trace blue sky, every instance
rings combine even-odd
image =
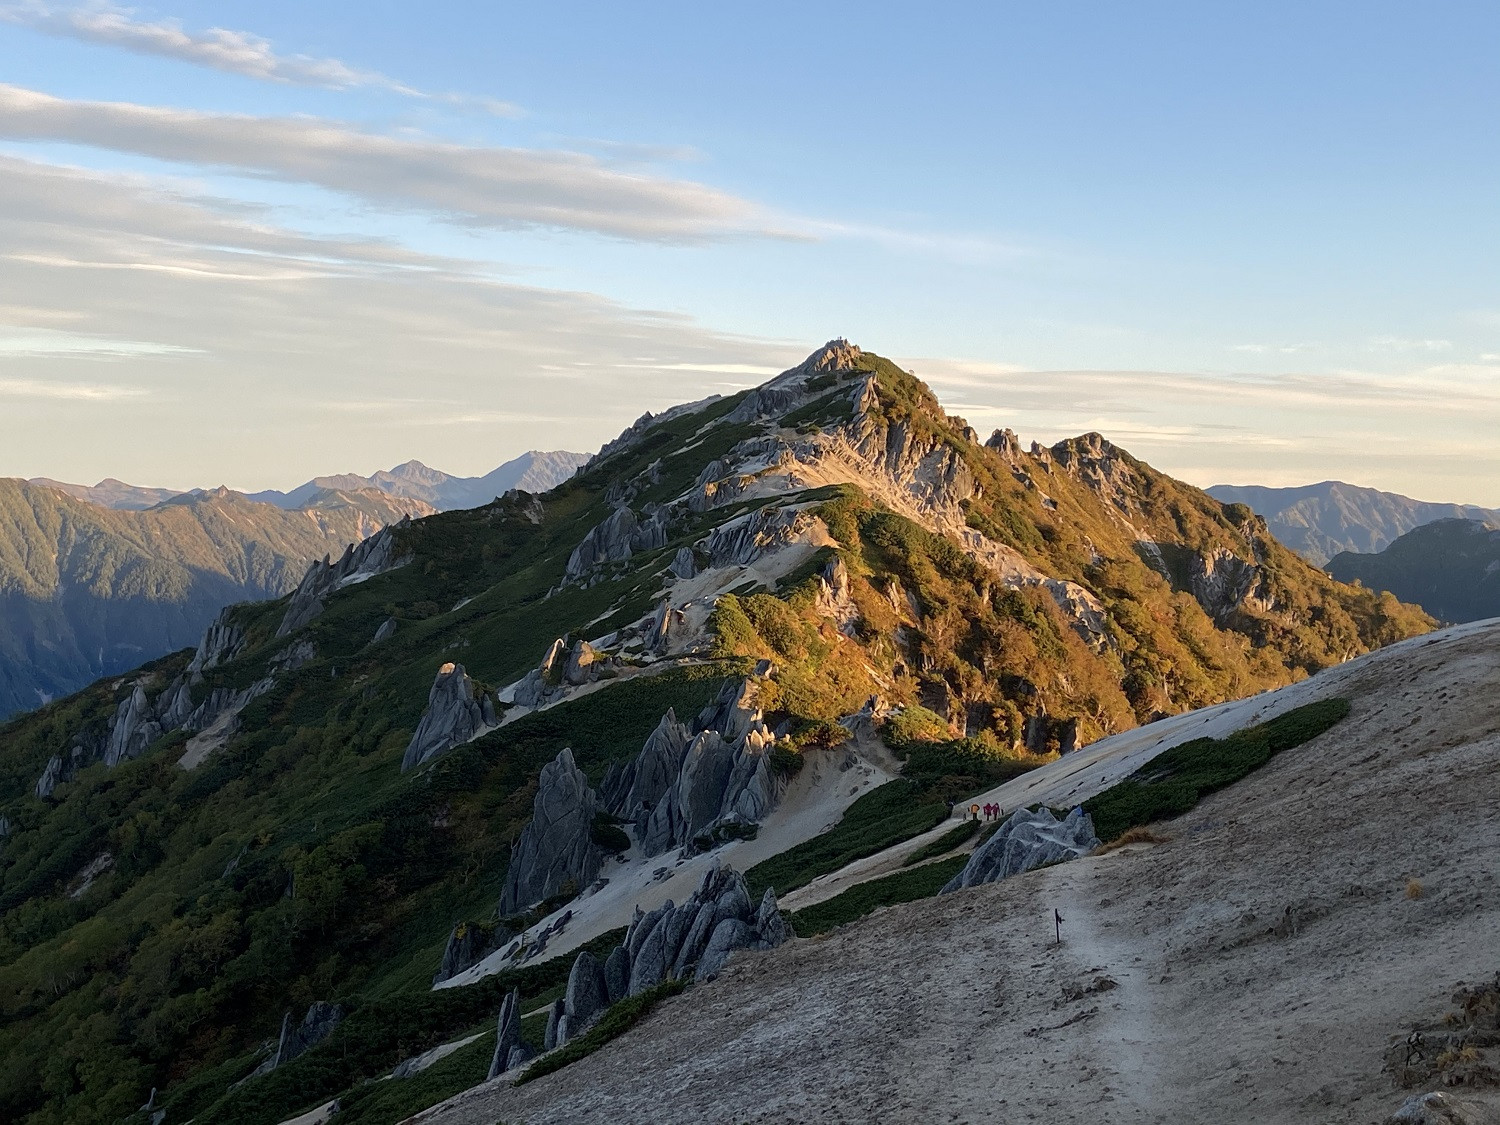
[[[1333,476],[1432,498],[1500,504],[1500,282],[1496,201],[1499,8],[1475,4],[1145,4],[823,5],[187,4],[171,8],[0,2],[0,473],[185,485],[289,486],[316,472],[369,471],[414,456],[453,472],[480,473],[528,446],[592,448],[647,409],[755,382],[837,334],[903,361],[981,429],[1004,424],[1043,442],[1094,428],[1191,482],[1299,483]]]

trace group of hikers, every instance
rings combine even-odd
[[[1003,810],[1000,804],[987,802],[982,805],[978,803],[974,803],[968,806],[964,813],[963,819],[988,822],[1001,820],[1003,816]],[[950,799],[948,802],[949,814],[952,815],[957,803]]]

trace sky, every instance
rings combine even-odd
[[[316,474],[376,470],[413,457],[453,474],[479,475],[527,448],[592,450],[646,411],[759,383],[837,335],[899,361],[981,431],[1004,426],[1043,444],[1093,429],[1188,482],[1287,485],[1336,478],[1429,499],[1500,505],[1500,130],[1499,8],[1491,3],[1149,3],[800,4],[186,3],[166,7],[0,0],[0,475],[188,487],[289,488]]]

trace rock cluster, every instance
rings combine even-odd
[[[537,667],[501,694],[502,698],[520,707],[537,708],[560,699],[573,689],[595,681],[607,671],[613,671],[616,660],[601,653],[586,641],[578,638],[570,648],[564,639],[560,638],[552,643]]]
[[[768,889],[758,906],[753,902],[742,874],[713,864],[691,896],[679,906],[669,900],[651,913],[637,910],[621,945],[614,948],[603,963],[585,950],[575,960],[564,999],[558,1001],[549,1013],[546,1048],[558,1047],[586,1030],[613,1002],[647,991],[669,979],[709,980],[720,972],[733,951],[774,948],[789,939],[790,931],[777,906],[774,892]]]
[[[429,693],[428,704],[404,754],[401,767],[403,772],[424,764],[456,746],[469,741],[497,725],[497,718],[493,701],[486,693],[475,698],[474,685],[461,664],[445,663],[440,668]]]
[[[607,563],[627,560],[637,553],[656,549],[665,545],[668,538],[668,512],[657,506],[649,506],[643,518],[627,506],[621,505],[600,523],[591,529],[570,555],[565,572],[566,580],[578,580]]]
[[[776,741],[755,702],[759,687],[754,679],[727,682],[716,701],[705,708],[690,731],[670,709],[634,758],[611,767],[602,785],[602,802],[607,812],[633,824],[642,851],[649,857],[705,839],[712,843],[716,831],[728,825],[758,824],[775,806],[784,788],[784,779],[774,767],[769,753]]]
[[[103,730],[82,730],[72,735],[68,752],[51,756],[33,789],[38,799],[49,799],[58,784],[72,780],[80,770],[101,759],[109,769],[141,755],[158,737],[176,730],[201,732],[230,715],[230,720],[251,701],[274,687],[276,674],[296,669],[315,656],[316,650],[309,640],[295,643],[268,661],[268,674],[242,690],[216,686],[196,707],[193,703],[192,686],[203,682],[202,672],[234,659],[244,647],[243,631],[230,622],[227,609],[208,628],[188,668],[153,699],[146,694],[152,678],[148,675],[134,682]]]
[[[285,636],[302,627],[322,613],[326,597],[335,590],[369,578],[404,564],[410,557],[399,557],[395,531],[410,525],[409,516],[355,545],[351,543],[337,562],[331,562],[327,556],[311,565],[292,596],[276,633],[277,637]]]
[[[562,892],[570,883],[574,889],[584,888],[595,880],[605,855],[591,837],[598,802],[585,774],[576,764],[571,749],[565,749],[541,771],[531,819],[513,847],[499,906],[500,916],[510,916]]]
[[[1016,810],[985,843],[976,849],[963,869],[941,889],[942,893],[996,881],[1051,863],[1072,859],[1090,852],[1100,844],[1089,816],[1080,809],[1075,809],[1059,821],[1048,808],[1042,807],[1033,812],[1024,808]]]
[[[208,627],[187,669],[188,674],[196,681],[203,672],[235,658],[243,649],[245,642],[244,630],[230,620],[233,607],[225,607]]]

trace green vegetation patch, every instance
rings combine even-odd
[[[907,779],[895,779],[854,800],[835,828],[753,866],[745,874],[754,898],[758,899],[769,886],[780,896],[806,884],[816,878],[935,827],[949,815],[944,802],[922,802],[919,789]]]
[[[223,1125],[271,1125],[391,1070],[401,1061],[464,1035],[496,1015],[506,992],[519,987],[526,1004],[565,983],[575,957],[566,955],[492,976],[470,986],[401,995],[358,1004],[324,1041],[286,1065],[225,1093],[221,1084],[188,1082],[172,1090],[162,1104],[173,1120],[196,1117]],[[582,947],[601,958],[624,938],[622,928],[602,935]],[[205,1100],[218,1097],[205,1107]]]
[[[880,908],[933,896],[967,864],[968,856],[955,856],[948,859],[906,869],[892,875],[858,884],[830,899],[789,915],[790,922],[798,936],[809,937],[858,919]]]
[[[1332,727],[1349,713],[1350,705],[1347,699],[1328,699],[1300,707],[1259,725],[1235,733],[1223,739],[1202,738],[1187,742],[1163,752],[1122,782],[1084,802],[1083,808],[1092,817],[1097,835],[1106,842],[1117,837],[1129,828],[1188,812],[1203,797],[1243,778],[1278,753],[1306,742]]]
[[[513,1085],[521,1085],[556,1071],[593,1053],[610,1041],[622,1035],[647,1017],[660,1001],[685,990],[688,982],[674,979],[666,981],[638,995],[623,999],[611,1006],[588,1032],[534,1062]]]
[[[494,1049],[494,1032],[492,1028],[473,1043],[459,1049],[410,1078],[372,1082],[358,1087],[341,1096],[337,1120],[343,1125],[391,1125],[486,1081]]]
[[[913,852],[904,863],[904,867],[913,867],[930,859],[943,855],[968,842],[982,826],[979,820],[965,820],[936,839]]]

